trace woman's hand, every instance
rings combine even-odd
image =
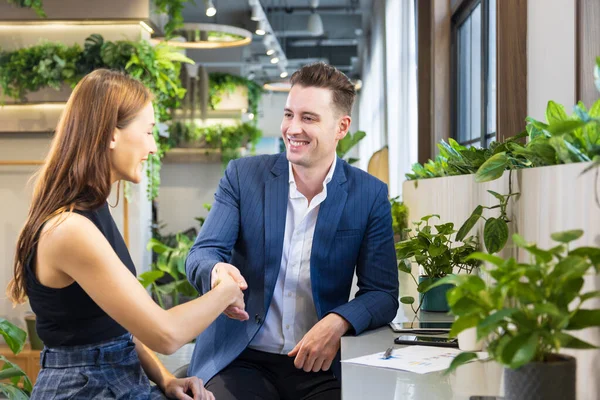
[[[217,290],[225,290],[230,298],[230,302],[228,307],[224,313],[230,318],[244,321],[249,318],[247,313],[245,310],[245,304],[242,290],[247,289],[247,284],[237,269],[229,264],[218,263],[213,270],[213,287]]]
[[[183,378],[179,379],[175,378],[171,379],[166,385],[164,391],[167,397],[180,400],[215,400],[214,394],[204,388],[203,383],[199,378],[194,376],[194,377]]]

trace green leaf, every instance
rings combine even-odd
[[[166,252],[174,250],[171,247],[167,246],[155,238],[151,238],[147,245],[147,250],[149,250],[153,251],[158,254],[162,254]]]
[[[575,313],[571,318],[568,325],[567,330],[577,330],[586,328],[591,327],[600,327],[600,310],[579,309]]]
[[[400,298],[400,302],[403,304],[413,304],[415,302],[415,298],[411,296],[405,296]]]
[[[429,247],[429,249],[428,250],[432,258],[433,257],[437,257],[444,253],[447,249],[447,247],[445,245],[441,244],[438,246],[436,244],[432,243]]]
[[[466,258],[467,262],[469,260],[479,260],[491,263],[499,267],[503,265],[505,261],[505,260],[499,257],[494,255],[481,252],[476,252],[471,254]]]
[[[412,267],[410,261],[406,259],[401,259],[398,264],[398,269],[403,272],[408,273],[412,273]]]
[[[0,333],[14,354],[20,353],[25,343],[27,335],[24,330],[19,328],[5,319],[0,317]]]
[[[494,180],[502,176],[505,170],[508,166],[508,158],[505,152],[500,153],[496,154],[483,163],[479,169],[478,169],[475,177],[477,182],[485,182]]]
[[[569,252],[569,255],[580,256],[580,257],[589,258],[594,266],[599,267],[600,265],[600,248],[592,247],[580,247]]]
[[[483,211],[483,207],[479,204],[474,210],[469,218],[465,222],[461,227],[456,235],[455,240],[458,241],[463,241],[466,236],[471,230],[475,225],[481,216]]]
[[[506,318],[511,316],[519,310],[511,308],[507,308],[495,312],[487,317],[477,325],[477,335],[478,339],[486,337],[498,327],[502,321]]]
[[[566,231],[554,233],[551,234],[551,238],[557,242],[566,243],[576,240],[583,236],[584,233],[583,230],[568,230],[570,231]]]
[[[489,218],[486,222],[484,228],[484,243],[487,250],[490,254],[498,252],[504,247],[507,241],[509,233],[507,223],[503,219],[497,218]]]
[[[581,300],[582,303],[590,299],[600,297],[600,291],[591,291],[593,292],[588,292],[580,296]]]
[[[458,318],[452,325],[451,332],[450,330],[449,337],[453,338],[458,336],[457,335],[465,330],[476,326],[480,318],[476,315],[466,315]]]
[[[536,353],[539,338],[539,334],[536,332],[526,332],[516,336],[509,341],[504,348],[502,354],[502,361],[511,368],[514,369],[518,368],[532,361],[532,360]]]
[[[431,278],[427,278],[419,283],[417,289],[419,293],[425,293],[428,289],[429,291],[429,287],[434,284],[434,280]]]
[[[545,115],[547,121],[549,125],[550,125],[564,121],[568,119],[568,116],[565,110],[564,106],[561,105],[551,100],[548,103]]]
[[[586,125],[588,123],[583,121],[577,120],[566,120],[564,121],[558,121],[548,126],[547,129],[553,136],[557,136],[572,132]]]
[[[158,270],[155,270],[151,271],[147,271],[141,274],[138,278],[138,280],[143,287],[146,288],[164,276],[164,271]]]
[[[450,365],[444,374],[449,374],[455,371],[458,367],[478,358],[477,354],[473,352],[464,352],[459,354],[452,360],[452,361]]]
[[[0,380],[13,378],[14,377],[19,377],[24,376],[24,372],[20,369],[14,368],[15,367],[10,367],[1,371],[0,372]]]
[[[9,399],[14,400],[29,400],[29,396],[23,391],[17,387],[9,384],[4,383],[0,383],[0,392],[1,392],[6,395]]]
[[[561,347],[565,348],[576,349],[597,349],[598,347],[594,345],[581,340],[571,335],[561,332],[555,333],[556,339],[558,339],[560,343]]]

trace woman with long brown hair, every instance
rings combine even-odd
[[[121,179],[139,184],[143,171],[143,162],[157,150],[152,131],[155,122],[151,94],[140,82],[119,72],[98,69],[82,79],[74,90],[59,122],[49,154],[38,176],[28,217],[18,239],[14,265],[14,278],[9,285],[8,293],[13,302],[24,302],[28,297],[32,310],[36,313],[38,334],[46,346],[41,355],[41,368],[31,399],[101,398],[106,399],[150,399],[167,397],[181,399],[214,399],[197,378],[177,379],[165,369],[151,350],[169,355],[197,336],[229,306],[237,307],[245,320],[243,290],[247,285],[241,276],[233,278],[226,272],[218,276],[219,284],[204,296],[169,310],[162,310],[150,297],[135,277],[135,268],[122,238],[110,214],[107,201],[112,185]],[[148,378],[158,385],[151,389]]]

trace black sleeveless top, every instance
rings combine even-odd
[[[32,310],[36,315],[38,335],[47,347],[85,345],[107,340],[128,333],[125,329],[103,311],[76,282],[64,288],[58,289],[50,288],[43,285],[38,281],[35,275],[35,256],[37,249],[36,245],[25,266],[25,272],[26,290]],[[108,202],[98,209],[91,211],[76,210],[72,211],[90,219],[106,238],[124,265],[136,276],[135,268],[123,239],[108,209]]]

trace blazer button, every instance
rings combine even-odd
[[[255,315],[255,320],[256,324],[261,324],[262,322],[262,317],[258,314]]]

